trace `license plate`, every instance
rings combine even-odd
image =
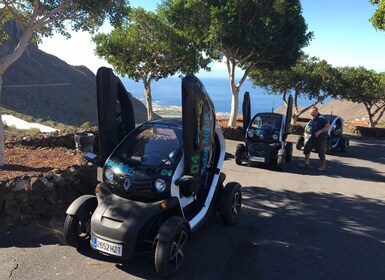
[[[256,162],[260,162],[264,163],[265,162],[265,158],[264,157],[260,157],[250,156],[250,160]]]
[[[93,240],[93,248],[100,251],[113,255],[118,256],[122,256],[122,245],[106,241],[96,237],[94,237]]]

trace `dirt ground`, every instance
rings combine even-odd
[[[7,178],[12,178],[22,176],[34,176],[48,172],[54,169],[58,169],[63,170],[71,166],[76,165],[81,163],[81,156],[74,151],[61,148],[41,148],[33,149],[25,147],[5,147],[5,162],[4,166],[0,167],[0,180]]]

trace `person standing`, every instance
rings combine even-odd
[[[318,153],[318,155],[321,161],[321,166],[316,170],[324,172],[326,171],[326,163],[325,152],[327,136],[327,133],[330,127],[330,125],[325,117],[324,117],[318,112],[318,108],[315,106],[311,106],[310,113],[313,118],[311,130],[311,136],[305,145],[304,150],[305,159],[304,163],[299,164],[302,167],[309,167],[310,154],[313,148],[315,147]]]

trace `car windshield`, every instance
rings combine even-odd
[[[127,163],[128,162],[136,166],[144,165],[148,166],[156,166],[169,161],[176,156],[182,145],[182,130],[179,128],[170,126],[149,124],[145,124],[132,132],[121,144],[113,154],[111,158],[113,160]]]
[[[260,129],[273,130],[277,130],[281,128],[281,116],[269,115],[259,115],[255,117],[251,125],[252,128]]]

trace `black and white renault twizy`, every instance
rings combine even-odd
[[[66,211],[67,215],[64,226],[64,236],[69,245],[79,247],[88,244],[94,249],[109,255],[124,259],[130,259],[137,254],[145,252],[154,252],[156,271],[164,277],[171,277],[179,271],[183,262],[190,234],[194,230],[219,209],[224,224],[233,224],[240,214],[242,197],[240,184],[230,181],[224,188],[225,174],[221,170],[225,154],[225,141],[221,131],[215,122],[215,113],[213,104],[199,79],[191,74],[182,79],[182,119],[162,119],[150,121],[134,128],[132,104],[120,80],[107,68],[99,68],[97,75],[98,120],[100,143],[100,161],[105,162],[101,174],[100,182],[95,189],[96,195],[84,195],[75,200]]]
[[[349,147],[349,139],[343,135],[343,131],[344,125],[343,120],[340,116],[334,115],[321,115],[326,118],[330,125],[330,127],[327,133],[326,152],[327,154],[331,154],[333,150],[339,149],[343,152],[347,151]],[[312,119],[305,126],[304,134],[298,137],[296,144],[296,149],[300,150],[304,146],[311,136],[311,131]]]
[[[245,161],[251,164],[262,164],[266,165],[274,163],[278,170],[283,170],[284,163],[291,161],[293,149],[292,148],[292,143],[285,140],[290,133],[291,126],[292,106],[293,100],[291,94],[289,97],[286,115],[271,112],[257,113],[250,121],[250,100],[249,93],[245,92],[242,109],[243,109],[243,125],[245,137],[245,144],[238,144],[236,149],[235,156],[236,164],[240,165]]]

